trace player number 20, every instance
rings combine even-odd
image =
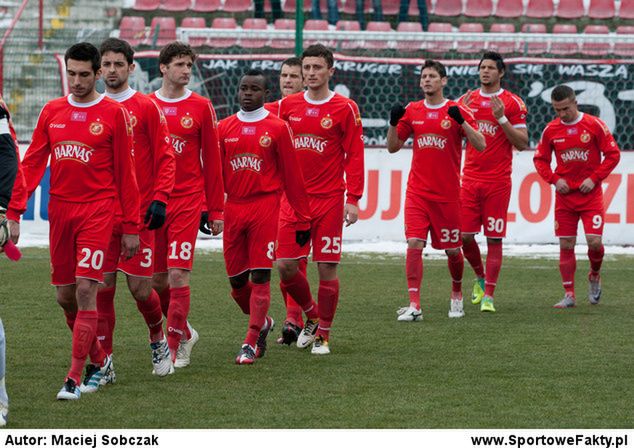
[[[322,237],[322,241],[324,245],[321,252],[327,254],[339,254],[341,251],[341,237],[335,237],[331,239],[330,237]]]
[[[458,242],[460,238],[460,230],[458,229],[441,229],[441,242],[445,243],[449,242],[454,243]]]
[[[192,244],[189,242],[185,242],[181,243],[180,252],[178,252],[178,241],[173,241],[170,245],[171,252],[168,259],[173,259],[190,260],[192,256]]]
[[[104,252],[101,250],[97,250],[93,252],[88,248],[82,248],[81,251],[84,257],[79,261],[78,266],[85,268],[90,268],[96,270],[98,270],[102,268],[104,261]]]
[[[592,218],[592,228],[594,229],[598,229],[601,227],[602,223],[602,216],[600,215],[594,215]]]
[[[504,227],[504,221],[502,218],[496,219],[492,217],[488,217],[487,230],[491,232],[495,232],[500,233],[503,231]]]

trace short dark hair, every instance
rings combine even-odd
[[[64,58],[65,64],[68,64],[68,60],[71,59],[79,61],[86,61],[91,62],[92,69],[95,74],[101,68],[101,59],[99,51],[95,46],[87,42],[80,42],[69,47],[66,52]]]
[[[435,60],[428,59],[426,60],[425,60],[421,67],[421,75],[423,70],[427,68],[431,68],[437,71],[441,78],[446,78],[447,76],[446,69],[444,65],[440,62]]]
[[[506,72],[506,68],[505,63],[502,57],[498,52],[492,51],[485,51],[478,65],[479,70],[483,60],[491,60],[495,62],[498,70],[502,72]]]
[[[291,57],[283,61],[281,65],[282,67],[286,65],[289,66],[299,66],[301,69],[302,63],[302,62],[300,58],[296,57]]]
[[[107,52],[119,53],[124,55],[128,64],[132,64],[134,60],[134,51],[128,42],[117,38],[108,38],[101,43],[100,50],[101,57]]]
[[[327,64],[328,68],[332,68],[334,65],[334,57],[332,51],[328,49],[328,48],[321,44],[314,44],[305,49],[301,57],[302,63],[305,57],[323,57]]]
[[[268,79],[266,75],[262,70],[258,69],[250,69],[242,75],[240,79],[240,83],[244,77],[249,76],[260,76],[263,78],[265,90],[269,90],[269,83]]]
[[[551,97],[551,101],[562,101],[568,99],[575,99],[576,97],[574,90],[570,87],[562,84],[557,86],[552,90]]]
[[[160,51],[158,60],[159,64],[168,65],[174,58],[190,56],[193,63],[196,59],[197,55],[189,44],[184,43],[179,41],[173,41],[164,46]]]

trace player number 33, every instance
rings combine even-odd
[[[446,243],[448,242],[453,243],[457,243],[460,239],[460,230],[458,229],[447,229],[443,228],[445,229],[441,229],[441,237],[440,242]]]

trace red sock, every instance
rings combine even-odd
[[[169,346],[173,361],[175,360],[176,354],[181,338],[185,333],[185,328],[190,305],[190,289],[188,285],[183,287],[175,288],[170,288],[170,302],[167,319],[167,328],[168,332],[167,337]]]
[[[565,290],[566,294],[570,294],[574,297],[574,278],[576,267],[576,261],[574,249],[566,249],[560,248],[560,261],[559,266],[562,279],[563,286]]]
[[[281,282],[287,293],[291,295],[292,299],[301,307],[306,314],[308,319],[314,320],[319,318],[318,308],[317,305],[313,299],[311,294],[309,285],[306,277],[299,269],[294,277],[288,280],[282,280]]]
[[[167,318],[169,307],[171,294],[170,289],[169,287],[166,287],[162,292],[158,293],[160,300],[160,304],[162,312],[162,314]]]
[[[334,319],[339,297],[339,279],[335,279],[330,281],[320,281],[318,293],[319,317],[319,324],[317,332],[317,336],[321,336],[325,339],[328,339],[331,328],[332,322]]]
[[[409,297],[410,299],[410,306],[414,306],[420,310],[420,291],[423,275],[423,270],[422,249],[407,248],[406,257],[406,273]]]
[[[287,321],[297,326],[302,327],[304,326],[302,315],[302,309],[289,294],[285,293],[284,295],[286,307],[286,321]],[[299,271],[303,273],[306,277],[307,269],[307,259],[302,257],[299,261]]]
[[[94,364],[101,365],[106,355],[99,342],[95,333],[95,338],[94,338],[90,348],[89,355],[90,360]],[[71,312],[64,310],[67,325],[73,333],[75,323],[77,316],[77,312],[75,311]]]
[[[113,340],[113,336],[116,320],[114,301],[116,290],[115,286],[110,288],[102,288],[98,290],[96,301],[97,305],[98,320],[97,331],[97,337],[104,351],[108,354],[112,354]]]
[[[503,249],[501,239],[499,243],[488,243],[488,253],[486,259],[485,296],[493,297],[502,263],[502,257]]]
[[[452,280],[452,292],[461,292],[462,279],[464,268],[464,259],[461,251],[457,255],[448,255],[448,266]]]
[[[249,345],[255,348],[258,337],[265,321],[270,305],[270,282],[259,284],[253,283],[251,288],[249,325],[246,337],[244,343]]]
[[[98,317],[96,309],[88,311],[78,311],[76,319],[73,327],[72,350],[72,360],[70,369],[66,378],[72,378],[79,386],[83,368],[91,346],[96,334]]]
[[[156,291],[151,290],[150,296],[144,301],[136,301],[136,304],[145,321],[149,331],[150,342],[157,342],[161,340],[164,335],[162,326],[163,318],[160,302],[160,299]]]
[[[474,239],[468,242],[463,242],[462,250],[464,254],[464,258],[466,258],[473,269],[475,273],[478,278],[485,278],[485,273],[484,269],[480,250],[477,242]],[[487,258],[487,272],[488,270],[488,256]],[[489,250],[490,252],[490,245]]]
[[[74,328],[74,324],[77,316],[77,312],[75,311],[72,312],[64,310],[64,312],[66,320],[67,325],[71,331],[72,332]]]
[[[249,315],[250,313],[250,302],[252,287],[253,284],[249,281],[246,285],[241,288],[231,290],[231,296],[235,301],[238,305],[244,314]]]
[[[591,269],[591,274],[598,275],[602,264],[605,251],[603,244],[600,249],[596,250],[588,249],[588,252],[587,252],[590,263]]]

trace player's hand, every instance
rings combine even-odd
[[[209,228],[210,227],[212,236],[216,236],[223,232],[224,226],[224,221],[222,220],[213,220],[208,223]]]
[[[0,104],[0,119],[5,119],[3,118],[10,119],[10,115],[9,111]]]
[[[20,223],[17,221],[12,220],[8,220],[9,231],[9,235],[11,240],[15,245],[19,242],[20,232]]]
[[[555,185],[556,189],[557,192],[561,194],[567,194],[570,192],[570,188],[565,179],[561,178],[559,179],[558,179]]]
[[[495,95],[491,97],[491,106],[492,112],[495,118],[498,120],[504,116],[505,112],[505,108],[504,104],[500,98],[496,95]]]
[[[579,187],[579,191],[584,194],[588,193],[594,189],[595,185],[594,181],[590,178],[586,178],[581,184]]]
[[[139,238],[138,234],[123,234],[121,240],[121,255],[128,259],[134,257],[138,251],[140,242],[139,243]]]
[[[211,235],[212,231],[210,227],[209,228],[208,212],[202,212],[201,215],[199,227],[199,230],[203,233],[207,235]]]
[[[347,203],[345,204],[344,213],[344,219],[347,227],[357,222],[359,210],[357,206]]]
[[[389,122],[391,126],[397,126],[400,119],[402,118],[406,111],[404,107],[400,104],[395,104],[391,109],[390,114],[390,118]]]
[[[0,250],[3,251],[2,248],[6,242],[10,239],[10,233],[9,224],[5,214],[4,209],[0,213]]]
[[[460,125],[462,125],[465,121],[458,106],[450,106],[448,109],[448,115],[455,121]]]
[[[473,101],[472,95],[473,91],[470,89],[469,89],[462,98],[461,101],[464,106],[468,108],[471,108],[471,105]]]
[[[305,246],[310,240],[311,236],[311,231],[309,227],[308,229],[302,230],[296,230],[295,233],[295,239],[298,245],[301,247]]]
[[[160,228],[164,224],[166,217],[166,204],[161,201],[156,200],[152,201],[147,210],[144,220],[144,224],[147,225],[148,230],[154,230]]]

